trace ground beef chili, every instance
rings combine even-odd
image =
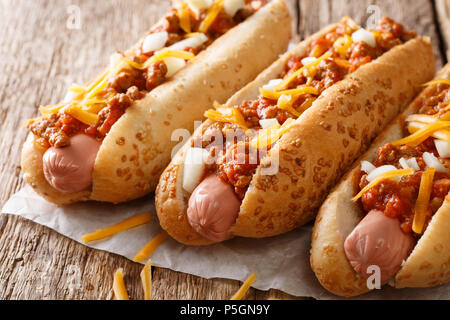
[[[125,113],[126,109],[132,105],[134,101],[142,99],[147,93],[166,81],[167,67],[163,61],[156,61],[144,70],[137,68],[123,69],[109,79],[106,88],[99,93],[95,98],[103,100],[104,106],[98,113],[98,120],[96,125],[86,125],[69,114],[63,111],[29,121],[27,127],[37,138],[38,143],[44,148],[55,147],[64,147],[70,145],[70,137],[80,133],[84,133],[101,141],[110,130],[113,124]],[[198,48],[186,48],[185,51],[196,54],[205,49],[218,38],[253,14],[268,2],[265,0],[245,0],[245,7],[239,10],[234,17],[228,16],[223,9],[207,31],[208,41]],[[181,28],[177,10],[173,8],[162,20],[160,24],[150,31],[149,34],[164,31],[168,32],[168,39],[166,43],[166,47],[184,39],[186,32]],[[140,64],[145,63],[155,52],[142,52],[141,45],[125,57],[134,62]],[[197,31],[206,14],[206,10],[198,16],[191,11],[190,18],[191,28],[193,32]]]
[[[375,186],[362,195],[361,200],[364,211],[368,212],[373,209],[381,210],[388,217],[399,219],[402,230],[406,233],[412,232],[412,226],[414,215],[414,207],[418,196],[422,175],[427,167],[423,157],[423,152],[428,152],[433,154],[439,158],[434,142],[434,138],[430,137],[416,146],[401,145],[395,146],[390,143],[384,145],[377,150],[377,157],[373,164],[377,167],[384,165],[393,165],[400,169],[399,160],[403,157],[404,159],[415,158],[420,169],[411,175],[403,176],[400,181],[392,180],[385,180]],[[439,117],[449,111],[444,108],[450,103],[450,97],[449,86],[444,84],[439,84],[426,91],[424,96],[418,103],[419,114],[436,115]],[[430,215],[425,225],[425,228],[432,216],[441,206],[446,196],[450,191],[450,173],[435,172],[429,204]],[[362,171],[359,186],[361,189],[368,185],[367,175]],[[447,168],[450,168],[450,159],[446,158],[440,158],[440,160]]]
[[[318,89],[318,96],[325,90],[361,66],[377,58],[396,45],[401,44],[416,36],[415,32],[405,30],[403,26],[385,17],[380,20],[378,28],[374,32],[376,36],[376,47],[372,48],[364,42],[353,43],[343,55],[334,46],[335,42],[346,35],[349,37],[359,27],[344,20],[335,28],[310,44],[305,56],[294,56],[287,61],[283,73],[279,76],[283,79],[303,67],[302,60],[307,57],[318,57],[327,52],[332,53],[329,58],[321,61],[312,71],[300,73],[285,89],[292,89],[304,85]],[[204,140],[201,145],[215,154],[216,163],[208,166],[205,175],[215,173],[232,186],[239,198],[243,199],[253,176],[260,162],[260,158],[248,157],[252,150],[249,146],[249,136],[237,141],[232,145],[223,145],[220,151],[217,146],[210,148]],[[290,112],[277,107],[277,100],[273,100],[260,96],[256,100],[244,101],[244,103],[233,107],[238,109],[243,116],[249,128],[257,130],[261,129],[259,120],[276,118],[281,125],[289,118],[298,118]],[[310,107],[317,96],[309,94],[303,94],[297,98],[293,104],[293,108],[299,113]],[[253,162],[247,161],[241,163],[235,159],[239,154],[236,150],[237,143],[244,143],[247,147],[245,151],[245,159],[252,159]],[[211,125],[216,130],[220,130],[224,138],[230,129],[237,130],[238,126],[227,123],[219,125],[215,123]],[[204,133],[207,142],[209,128]]]

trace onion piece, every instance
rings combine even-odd
[[[186,65],[186,61],[184,59],[180,58],[170,57],[166,57],[168,58],[164,58],[163,60],[167,67],[167,72],[166,77],[168,78],[172,77],[172,76]]]
[[[366,177],[367,181],[371,182],[377,178],[378,176],[382,174],[390,171],[397,170],[397,169],[395,166],[391,165],[383,165],[372,170]]]
[[[407,169],[411,168],[415,171],[416,171],[420,170],[420,166],[419,168],[416,158],[405,159],[403,157],[399,159],[399,164],[401,165],[403,169]]]
[[[186,0],[186,2],[188,5],[196,14],[198,16],[202,10],[207,9],[212,5],[213,1],[214,0]]]
[[[445,158],[450,157],[450,142],[442,140],[436,139],[434,139],[434,143],[438,152],[440,157]]]
[[[147,53],[159,50],[165,47],[165,45],[168,39],[168,33],[164,31],[163,32],[159,32],[150,34],[144,39],[142,46],[142,51],[143,53]]]
[[[232,17],[241,9],[245,6],[245,1],[243,0],[225,0],[224,3],[224,9],[227,14]]]
[[[409,164],[408,164],[406,159],[402,157],[402,158],[399,159],[399,163],[403,169],[408,169],[410,168]]]
[[[438,158],[434,156],[434,154],[428,152],[424,152],[423,154],[423,158],[426,164],[429,168],[435,168],[437,172],[447,172],[448,170],[439,160]]]
[[[377,168],[371,163],[371,162],[363,160],[362,162],[361,160],[361,171],[363,171],[367,173],[368,174]]]
[[[314,57],[306,57],[302,59],[301,62],[303,66],[309,65],[310,64],[316,61],[318,59]]]
[[[184,161],[183,184],[183,189],[191,194],[198,185],[203,174],[205,169],[205,165],[209,154],[207,150],[200,148],[189,148],[186,152]]]
[[[352,34],[352,38],[353,42],[364,42],[373,48],[376,47],[376,41],[374,35],[370,32],[363,28],[360,29],[356,31]]]
[[[66,94],[63,100],[64,103],[68,103],[72,101],[80,95],[80,93],[78,92],[74,92],[69,90]]]
[[[276,123],[280,124],[276,118],[271,118],[269,119],[265,119],[259,120],[259,122],[262,128],[265,129],[270,127]]]
[[[420,168],[417,162],[416,158],[412,157],[414,158],[407,159],[406,161],[409,167],[414,169],[416,171],[420,170]]]
[[[274,91],[276,86],[282,82],[284,80],[280,79],[274,79],[272,80],[271,80],[266,84],[261,87],[264,89],[270,91]]]
[[[110,57],[110,68],[113,68],[116,64],[120,63],[119,62],[123,57],[123,55],[122,54],[118,52],[114,52]]]
[[[198,35],[180,41],[174,44],[169,47],[170,50],[184,50],[188,47],[196,48],[201,46],[203,44],[209,40],[207,36],[203,33],[199,33]]]

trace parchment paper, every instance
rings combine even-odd
[[[171,239],[164,242],[152,256],[152,265],[207,278],[228,278],[244,281],[253,271],[259,277],[252,287],[262,290],[277,289],[296,296],[311,297],[318,299],[338,299],[321,287],[309,265],[310,240],[312,224],[283,235],[265,239],[256,239],[236,238],[226,242],[206,247],[190,247],[182,245]],[[35,193],[31,187],[27,186],[11,197],[2,209],[2,213],[16,214],[48,227],[76,241],[81,242],[81,236],[116,223],[134,215],[149,211],[154,215],[150,223],[127,231],[108,239],[89,244],[89,246],[121,255],[132,259],[139,249],[161,231],[155,211],[153,195],[128,203],[117,205],[90,202],[58,207],[44,200]],[[450,299],[450,284],[428,289],[395,289],[387,286],[358,298],[360,299]]]

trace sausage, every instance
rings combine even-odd
[[[187,212],[188,222],[197,233],[210,240],[216,242],[220,242],[230,238],[229,230],[236,221],[241,203],[233,191],[231,186],[225,183],[217,176],[213,174],[209,176],[200,183],[193,192],[189,200]]]
[[[350,263],[356,272],[360,273],[363,277],[368,278],[371,274],[367,274],[367,268],[372,265],[379,266],[381,273],[381,282],[385,282],[394,276],[399,270],[403,262],[410,254],[415,244],[415,241],[412,235],[404,233],[401,229],[399,220],[388,217],[378,210],[371,210],[356,227],[346,239],[344,245],[345,253]]]
[[[82,191],[88,188],[92,185],[92,173],[96,157],[101,143],[86,135],[79,134],[70,138],[70,145],[63,148],[58,148],[52,147],[47,150],[43,157],[43,169],[45,177],[49,184],[59,191],[69,193]]]

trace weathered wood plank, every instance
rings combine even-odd
[[[433,45],[436,59],[437,69],[443,65],[443,56],[439,49],[439,39],[434,21],[432,4],[430,0],[417,0],[413,1],[405,0],[361,0],[357,1],[339,0],[300,0],[300,35],[304,38],[329,24],[338,22],[342,16],[351,16],[359,25],[366,26],[367,22],[372,22],[376,15],[380,16],[388,16],[410,28],[417,31],[419,35],[425,35],[430,37]],[[447,2],[448,7],[448,0],[442,0]]]
[[[82,246],[72,240],[60,235],[54,231],[16,216],[2,215],[0,219],[0,270],[0,299],[113,299],[112,289],[113,271],[120,267],[124,268],[126,282],[130,298],[137,299],[142,299],[143,295],[140,280],[141,265],[132,262],[120,256]],[[31,236],[20,236],[27,234]]]
[[[20,157],[21,147],[27,133],[21,126],[25,120],[36,115],[38,105],[53,103],[64,96],[66,88],[73,83],[83,83],[98,72],[107,64],[109,55],[117,49],[124,50],[134,43],[169,7],[171,1],[145,0],[118,0],[114,1],[80,0],[61,0],[56,2],[20,0],[0,0],[0,80],[0,170],[0,208],[9,197],[24,185],[20,175]],[[117,255],[87,248],[49,229],[16,216],[2,215],[0,222],[0,299],[112,299],[111,290],[113,271],[123,266],[130,297],[136,299],[142,298],[139,274],[142,266]],[[165,269],[154,268],[154,299],[227,299],[240,287],[240,282],[220,279],[207,280]],[[290,297],[278,291],[263,292],[251,289],[247,297],[264,299],[270,295],[286,298]],[[72,18],[80,10],[80,29],[71,29],[66,26],[78,22]],[[291,9],[295,12],[296,2],[288,1]],[[80,274],[80,286],[75,282]],[[294,18],[293,29],[298,25]]]
[[[447,57],[447,61],[450,61],[450,0],[435,0],[435,9],[437,17],[439,24],[439,30],[440,30],[443,42],[443,46]]]

